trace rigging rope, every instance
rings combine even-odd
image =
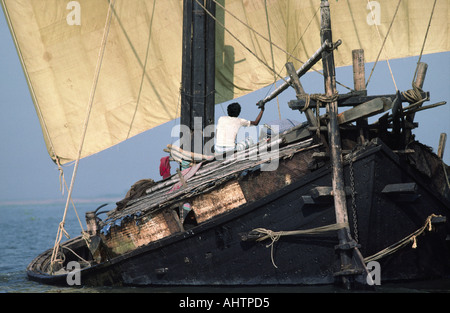
[[[273,252],[273,246],[282,236],[303,235],[317,235],[349,227],[348,223],[337,223],[329,225],[305,230],[287,231],[279,231],[277,232],[263,228],[259,228],[253,229],[250,233],[261,237],[256,239],[257,242],[263,241],[267,239],[271,239],[271,243],[267,244],[266,247],[271,249],[271,257],[272,263],[275,268],[278,268],[274,261]],[[441,215],[431,214],[426,220],[423,226],[409,235],[388,247],[368,257],[364,258],[364,262],[366,263],[377,260],[394,253],[412,242],[412,247],[413,249],[417,248],[417,237],[423,234],[426,230],[431,231],[432,229],[432,219],[435,217],[442,217]]]
[[[265,6],[266,20],[268,31],[269,38],[270,44],[270,49],[272,61],[272,65],[274,72],[275,70],[275,63],[274,58],[273,47],[272,43],[270,26],[269,17],[267,7],[267,0],[265,0]],[[277,103],[279,118],[281,121],[281,114],[279,101],[279,97],[277,95],[276,100],[277,98]],[[274,83],[276,89],[277,73],[274,73]]]
[[[435,0],[433,4],[427,28],[421,50],[418,61],[416,67],[412,82],[412,83],[414,87],[414,82],[416,77],[419,65],[420,62],[422,57],[424,48],[428,35],[432,19],[434,13],[435,7],[437,0]]]
[[[228,29],[226,28],[224,24],[217,20],[215,16],[209,11],[206,8],[203,4],[198,1],[200,0],[195,0],[200,7],[218,24],[228,33],[241,45],[251,54],[260,62],[264,65],[271,71],[277,75],[281,79],[287,83],[286,79],[277,73],[276,73],[275,69],[271,68],[270,65],[259,57],[249,48],[236,36]],[[281,49],[280,47],[275,44],[272,44],[277,48]],[[222,6],[214,0],[213,1],[220,6]],[[257,33],[256,30],[255,33]]]
[[[254,29],[249,25],[227,9],[221,4],[217,0],[213,0],[215,3],[217,5],[246,27],[250,30],[255,34],[275,47],[284,53],[289,57],[294,59],[300,63],[304,64],[306,63],[299,59],[296,56],[274,43],[269,39],[265,37],[260,33]],[[270,70],[281,79],[286,82],[286,79],[277,72],[275,68],[272,68],[265,62],[260,58],[249,48],[226,28],[224,24],[217,20],[214,15],[205,8],[205,6],[200,3],[199,0],[195,0],[203,9],[212,18],[240,44]],[[336,83],[345,88],[349,90],[354,90],[349,87],[337,81]],[[313,68],[310,69],[323,76],[323,73]],[[317,14],[317,12],[312,18],[308,26]]]
[[[386,60],[393,82],[396,90],[398,90],[392,70],[390,66],[389,58],[387,53],[385,49],[384,48],[386,41],[392,27],[393,23],[398,11],[401,1],[402,0],[399,0],[394,14],[387,32],[381,46],[375,62],[368,79],[366,83],[366,90],[368,85],[375,68],[378,62],[381,53],[383,50],[386,56]],[[379,29],[377,23],[374,23],[376,29],[380,40],[382,40],[381,34]],[[368,2],[371,12],[373,20],[374,18],[375,20],[375,16],[369,1]]]
[[[417,248],[417,237],[425,232],[425,230],[432,231],[432,225],[431,221],[433,217],[443,217],[440,215],[431,214],[426,220],[424,225],[420,228],[414,232],[402,239],[390,246],[368,257],[364,258],[364,262],[368,263],[368,262],[376,260],[394,253],[402,248],[412,242],[412,247],[413,249]]]
[[[251,233],[258,235],[264,235],[256,240],[257,242],[265,240],[271,238],[271,243],[265,246],[267,247],[271,247],[271,257],[272,263],[275,268],[278,268],[274,261],[273,254],[273,249],[274,243],[278,241],[282,236],[303,235],[315,235],[322,234],[341,229],[349,227],[348,223],[338,223],[315,228],[303,230],[287,231],[279,231],[277,232],[263,228],[257,228],[252,230]]]
[[[126,138],[127,140],[130,136],[130,134],[134,123],[141,97],[143,86],[145,76],[146,72],[146,68],[148,60],[149,51],[150,47],[150,43],[152,36],[152,30],[154,15],[156,4],[156,0],[154,0],[153,5],[152,12],[149,25],[149,31],[147,43],[146,53],[144,62],[143,66],[141,80],[138,95],[136,102],[136,106],[133,115]]]
[[[74,167],[69,190],[62,220],[59,225],[57,234],[51,257],[51,272],[53,272],[53,267],[56,262],[61,261],[57,257],[63,234],[68,238],[70,238],[64,228],[65,221],[67,214],[67,212],[71,198],[75,180],[78,167],[87,131],[87,127],[89,122],[89,119],[92,108],[102,63],[106,45],[112,19],[112,10],[116,0],[109,2],[109,5],[106,20],[103,34],[102,41],[97,60],[96,68],[94,74],[93,83],[91,88],[87,110],[82,132],[81,140],[76,161]]]

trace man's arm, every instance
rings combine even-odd
[[[255,120],[250,122],[251,125],[256,126],[258,125],[262,117],[264,110],[264,105],[260,106],[261,110],[258,115],[256,119]]]

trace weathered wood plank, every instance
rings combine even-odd
[[[351,109],[349,109],[339,114],[337,118],[339,124],[343,124],[347,123],[352,122],[360,118],[366,118],[371,116],[391,109],[392,105],[392,101],[388,98],[377,98],[359,105]]]
[[[397,95],[395,94],[377,95],[367,96],[367,90],[352,92],[346,94],[342,94],[338,96],[337,102],[339,107],[352,106],[356,106],[374,99],[382,97],[383,98],[388,98],[393,101]],[[303,101],[296,100],[292,100],[288,102],[288,106],[293,110],[298,110],[303,109],[304,105]],[[429,98],[430,94],[429,92],[422,92],[421,94],[423,98]],[[310,101],[310,106],[315,107],[316,105],[316,101],[312,99]],[[406,98],[401,94],[401,102],[407,102]]]

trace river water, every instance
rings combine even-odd
[[[265,293],[338,293],[347,292],[338,287],[332,286],[263,287],[228,288],[210,287],[135,288],[129,287],[87,287],[79,288],[47,286],[28,280],[26,274],[26,267],[32,259],[47,249],[53,247],[55,240],[58,225],[62,218],[64,205],[60,203],[32,204],[21,203],[23,204],[8,204],[0,205],[0,293],[49,293],[53,292],[64,293],[113,293],[118,292],[137,293],[146,292],[166,294],[171,293],[250,293],[254,294]],[[375,293],[427,293],[431,292],[450,293],[450,278],[436,280],[397,284],[382,284],[376,288]],[[66,221],[65,228],[71,237],[79,236],[81,228],[74,211],[70,208]],[[84,228],[85,226],[84,217],[86,212],[94,210],[104,202],[99,201],[85,202],[77,205],[77,210]]]

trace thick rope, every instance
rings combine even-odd
[[[255,241],[263,241],[270,238],[271,239],[271,243],[265,246],[268,248],[271,247],[271,257],[272,263],[275,268],[278,268],[274,261],[273,252],[274,243],[278,241],[282,236],[305,235],[316,235],[338,230],[349,227],[348,223],[337,223],[329,225],[310,229],[303,230],[287,231],[279,231],[277,232],[263,228],[257,228],[250,231],[253,233],[258,233],[265,236],[262,236]]]
[[[336,101],[337,101],[339,95],[337,91],[331,96],[327,96],[324,94],[306,94],[302,95],[305,99],[305,104],[303,108],[300,110],[303,112],[307,110],[309,108],[310,104],[310,100],[312,99],[316,101],[317,107],[320,107],[319,102],[326,103],[330,103]]]
[[[87,131],[87,128],[89,120],[98,81],[108,36],[112,18],[112,9],[115,3],[115,0],[112,4],[110,1],[103,34],[102,43],[99,52],[93,82],[90,93],[89,101],[83,128],[80,145],[75,163],[70,186],[62,220],[59,225],[57,234],[51,257],[51,272],[53,272],[53,267],[56,262],[58,262],[57,257],[63,234],[68,238],[70,238],[64,228],[65,221],[69,205],[71,198],[75,180],[78,167]]]
[[[390,246],[368,257],[364,258],[364,262],[368,263],[368,262],[376,260],[392,254],[404,247],[412,242],[412,247],[413,249],[417,248],[417,237],[424,233],[426,230],[431,231],[432,229],[432,225],[431,221],[433,217],[441,217],[441,215],[430,214],[426,220],[424,225],[420,228],[414,232],[402,239]]]

